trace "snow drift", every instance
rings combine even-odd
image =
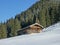
[[[27,35],[18,36],[6,39],[1,39],[0,41],[0,45],[60,45],[60,22],[58,23],[42,30],[44,31],[42,33],[38,33]]]

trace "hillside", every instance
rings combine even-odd
[[[36,22],[40,24],[44,27],[46,28],[47,27],[60,21],[60,0],[41,0],[37,2],[30,7],[30,8],[25,11],[21,13],[16,15],[15,18],[12,18],[6,21],[8,22],[4,23],[1,23],[0,26],[0,38],[4,38],[16,36],[19,35],[17,33],[18,29],[20,29],[32,24],[34,24]]]
[[[59,17],[60,19],[60,16],[59,11],[60,13],[59,9],[60,11],[60,3],[59,5],[60,1],[58,0],[44,0],[46,1],[42,0],[38,2],[35,2],[37,3],[31,6],[33,7],[31,7],[27,10],[24,12],[23,12],[15,17],[16,18],[18,18],[18,20],[22,21],[22,27],[24,27],[33,23],[37,22],[44,26],[45,27],[49,26],[59,21],[60,21]]]
[[[42,33],[38,33],[27,35],[18,36],[6,39],[4,39],[0,40],[0,45],[60,45],[60,22],[58,23],[42,30],[44,31]]]

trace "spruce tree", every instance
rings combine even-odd
[[[7,38],[7,32],[6,25],[5,24],[1,24],[0,29],[1,32],[0,33],[1,38]]]
[[[21,22],[16,18],[14,21],[14,34],[15,36],[19,34],[17,33],[21,28]]]

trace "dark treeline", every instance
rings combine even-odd
[[[45,27],[47,27],[53,24],[58,22],[59,20],[60,22],[60,0],[41,0],[37,2],[28,9],[20,14],[18,14],[14,17],[16,18],[12,18],[6,21],[8,22],[4,23],[0,23],[0,39],[3,38],[11,37],[16,36],[18,35],[17,31],[19,30],[17,29],[20,29],[30,25],[36,22],[40,24]]]

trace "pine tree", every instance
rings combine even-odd
[[[60,20],[60,3],[57,10],[57,16],[59,22]]]
[[[46,27],[50,26],[51,25],[51,21],[49,13],[49,9],[48,7],[47,9],[48,5],[47,3],[46,6],[47,4],[45,12],[46,11],[45,15],[46,17],[45,16],[46,20]]]
[[[46,13],[45,9],[42,9],[40,12],[40,24],[44,26],[45,28],[46,26],[46,18],[45,13]]]
[[[15,36],[14,31],[15,30],[14,25],[14,19],[12,17],[10,21],[11,29],[11,34],[9,35],[14,36]]]
[[[0,40],[2,38],[1,33],[1,23],[0,26]]]
[[[21,30],[21,23],[22,22],[18,21],[17,17],[14,21],[14,33],[15,37],[17,34],[18,36],[17,31],[19,31],[20,28]]]
[[[5,24],[1,24],[0,29],[0,38],[7,38],[7,32],[6,25]]]
[[[8,32],[9,35],[7,36],[14,36],[14,19],[12,17],[7,24],[8,29],[7,29],[9,33]]]

